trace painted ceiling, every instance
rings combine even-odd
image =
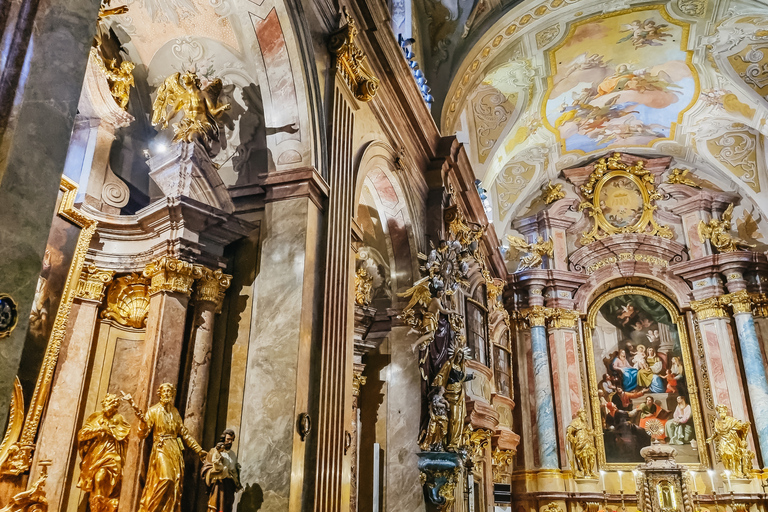
[[[512,220],[532,210],[540,200],[542,186],[550,181],[563,184],[569,195],[578,196],[560,175],[561,169],[582,165],[614,150],[647,157],[672,156],[674,166],[689,169],[723,190],[736,192],[763,211],[768,211],[765,137],[768,126],[768,4],[758,0],[740,1],[675,0],[652,4],[627,1],[547,0],[521,3],[506,11],[477,41],[458,67],[438,116],[443,133],[456,133],[466,145],[478,178],[488,193],[487,207],[501,239],[513,231]]]

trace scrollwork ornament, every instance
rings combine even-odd
[[[368,67],[365,54],[355,41],[358,32],[355,22],[344,6],[343,15],[346,22],[337,32],[331,34],[328,45],[330,52],[334,55],[335,65],[337,70],[343,78],[356,98],[361,101],[367,102],[373,99],[379,89],[379,81]]]
[[[500,450],[497,446],[492,455],[493,478],[495,483],[502,483],[509,468],[513,461],[516,454],[516,450]]]

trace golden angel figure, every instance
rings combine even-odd
[[[595,476],[595,463],[596,451],[593,439],[598,433],[591,429],[587,421],[587,416],[584,409],[580,409],[575,417],[567,428],[566,436],[570,450],[569,457],[571,466],[577,477],[591,477]]]
[[[398,293],[399,297],[410,298],[408,305],[403,309],[403,318],[412,328],[411,332],[416,332],[422,335],[417,341],[418,348],[423,351],[434,338],[440,314],[458,314],[457,312],[443,306],[442,301],[445,292],[441,289],[437,289],[434,297],[429,287],[429,275],[418,281],[404,293]],[[415,309],[419,305],[423,310],[420,323],[417,317]]]
[[[562,184],[558,183],[554,184],[550,181],[542,187],[542,193],[541,197],[546,204],[550,204],[556,201],[565,197],[565,193],[562,189]]]
[[[550,238],[546,243],[541,236],[538,236],[536,243],[527,244],[523,238],[507,235],[507,238],[511,246],[520,251],[529,253],[529,255],[522,258],[517,270],[518,272],[524,270],[538,267],[543,264],[542,256],[553,257],[553,242]]]
[[[756,247],[737,237],[730,235],[732,217],[733,213],[734,205],[730,204],[723,214],[721,220],[712,217],[706,224],[703,220],[699,222],[698,229],[700,241],[703,242],[708,239],[716,249],[721,253],[726,253],[749,248]]]
[[[81,471],[77,487],[90,494],[89,500],[91,512],[115,512],[118,506],[124,459],[127,446],[130,426],[124,418],[117,411],[119,402],[117,396],[107,393],[102,401],[102,410],[91,414],[77,434],[78,448],[82,461],[80,467]]]
[[[173,139],[174,143],[182,141],[188,142],[199,141],[213,157],[218,151],[220,136],[216,116],[230,108],[230,103],[218,104],[218,99],[223,87],[222,81],[218,78],[213,80],[207,87],[201,89],[201,82],[196,73],[188,72],[182,74],[176,73],[168,77],[159,88],[153,107],[152,124],[166,128],[169,122],[183,109],[184,115],[182,120],[174,125],[175,135]]]
[[[714,423],[712,436],[707,439],[707,443],[714,442],[714,446],[717,457],[722,462],[724,469],[731,472],[731,476],[738,478],[751,478],[751,472],[753,468],[753,461],[755,454],[748,448],[747,439],[750,428],[750,423],[741,421],[728,414],[728,408],[721,404],[716,407],[717,418]]]
[[[184,471],[183,444],[187,444],[203,461],[207,454],[191,436],[184,425],[181,416],[173,403],[176,391],[175,386],[169,383],[162,383],[158,390],[160,401],[148,409],[146,414],[138,408],[130,395],[123,395],[123,399],[131,405],[139,420],[138,434],[142,438],[147,438],[151,432],[153,436],[152,449],[147,470],[147,474],[138,512],[180,512]]]
[[[672,184],[680,184],[689,186],[695,188],[702,188],[699,184],[690,177],[696,177],[687,169],[682,169],[676,168],[671,170],[669,175],[667,179],[667,183]]]

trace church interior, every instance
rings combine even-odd
[[[0,0],[0,512],[767,512],[768,498],[768,1],[752,0]]]

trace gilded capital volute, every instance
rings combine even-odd
[[[725,318],[728,316],[724,307],[723,298],[721,297],[713,297],[694,301],[691,302],[691,307],[696,314],[699,321],[701,321],[713,318]]]
[[[197,280],[197,285],[194,298],[198,302],[210,302],[215,304],[217,313],[221,311],[224,295],[231,283],[232,275],[224,274],[221,269],[217,269],[213,270],[202,266],[198,266],[200,275]]]
[[[203,267],[174,258],[163,256],[149,263],[144,269],[143,275],[151,280],[150,282],[149,295],[153,295],[159,292],[172,292],[184,294],[188,296],[191,294],[193,284],[196,278],[202,277]]]
[[[746,290],[742,290],[724,296],[723,298],[725,303],[731,306],[734,314],[752,313],[752,303],[750,295]]]
[[[752,303],[752,312],[754,317],[759,318],[764,318],[768,317],[768,295],[761,293],[755,293],[750,296]]]
[[[532,306],[522,312],[525,319],[530,327],[545,326],[547,318],[551,315],[552,309],[541,306]]]
[[[548,318],[548,327],[555,329],[575,329],[577,325],[580,314],[575,310],[555,308],[553,308]]]
[[[86,264],[82,270],[78,283],[76,294],[77,298],[90,301],[101,302],[104,296],[105,288],[111,281],[115,273],[114,271],[99,269],[96,265],[92,264]]]

